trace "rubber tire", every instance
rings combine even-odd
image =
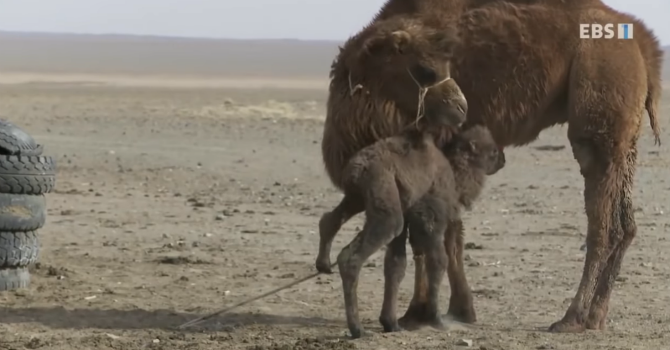
[[[25,288],[29,288],[31,276],[28,269],[24,267],[20,267],[18,268],[10,268],[0,269],[0,291],[7,291]]]
[[[55,185],[55,162],[51,157],[43,156],[12,156],[0,155],[0,193],[17,194],[25,194],[34,195],[48,193],[52,191]]]
[[[38,235],[36,231],[31,231],[27,232],[0,232],[0,268],[5,268],[24,267],[30,264],[37,262],[40,249]]]
[[[0,154],[9,155],[40,156],[43,151],[43,146],[36,143],[32,136],[16,125],[6,120],[0,120]]]
[[[0,193],[0,231],[19,232],[33,231],[43,227],[46,220],[46,199],[44,195],[26,195],[8,194]]]

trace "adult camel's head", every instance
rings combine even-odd
[[[455,47],[459,41],[454,29],[437,29],[426,26],[424,22],[411,18],[394,18],[372,24],[364,29],[356,36],[349,40],[341,50],[339,60],[343,60],[347,73],[351,95],[359,94],[374,95],[371,100],[391,102],[400,113],[409,119],[424,116],[429,124],[437,124],[449,126],[458,126],[466,120],[467,102],[460,89],[450,75],[450,62]]]
[[[409,18],[390,18],[370,25],[348,40],[341,48],[331,67],[329,93],[324,131],[321,147],[325,167],[329,177],[335,186],[341,187],[342,171],[348,161],[356,152],[380,139],[395,135],[413,124],[421,116],[420,124],[431,126],[457,126],[464,122],[467,110],[467,102],[459,86],[450,77],[450,62],[456,45],[460,44],[455,31],[431,29],[419,19]],[[450,135],[446,131],[444,140]]]

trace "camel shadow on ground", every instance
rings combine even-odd
[[[59,307],[51,308],[0,308],[0,324],[38,323],[54,329],[110,329],[125,330],[148,329],[176,330],[179,325],[202,316],[197,314],[179,313],[169,310],[150,310],[77,309],[69,310]],[[226,313],[212,318],[200,324],[185,329],[186,332],[193,332],[230,330],[252,325],[289,325],[318,327],[341,326],[343,322],[314,317],[285,316],[265,314],[239,313]]]

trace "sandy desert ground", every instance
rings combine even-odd
[[[635,194],[639,234],[628,254],[611,303],[609,331],[559,336],[544,331],[549,324],[562,316],[576,288],[581,274],[586,221],[582,201],[582,182],[565,137],[566,126],[547,130],[532,146],[507,150],[507,167],[492,177],[480,203],[466,217],[468,250],[466,271],[475,294],[479,321],[475,326],[454,325],[447,333],[429,329],[383,335],[377,321],[382,295],[382,252],[375,254],[363,270],[359,291],[362,316],[373,337],[352,341],[347,339],[339,275],[324,275],[185,331],[174,330],[178,324],[313,273],[317,241],[317,218],[342,196],[330,185],[322,166],[319,148],[326,97],[325,78],[329,62],[309,76],[290,79],[291,68],[275,67],[277,74],[257,75],[251,67],[227,67],[224,72],[198,65],[201,74],[165,71],[146,76],[110,61],[106,71],[88,71],[86,57],[73,54],[48,71],[49,60],[36,54],[29,63],[16,59],[0,68],[0,116],[26,128],[58,162],[57,190],[48,196],[48,222],[41,231],[42,251],[30,289],[0,293],[0,349],[224,349],[269,350],[292,349],[368,350],[387,349],[455,349],[460,339],[472,340],[472,349],[670,349],[670,267],[668,260],[670,223],[668,133],[664,132],[665,146],[655,147],[645,119]],[[337,237],[333,256],[352,238],[363,219],[356,217]],[[402,288],[400,308],[404,311],[411,296],[413,269],[411,258]],[[662,118],[667,131],[670,100],[664,100]],[[442,304],[445,309],[449,288],[445,281]]]

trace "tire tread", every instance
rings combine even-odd
[[[0,232],[0,269],[5,268],[24,267],[30,264],[37,262],[40,248],[38,235],[36,231],[30,231],[26,232]]]
[[[51,192],[55,186],[55,162],[51,157],[45,156],[14,156],[0,155],[0,193],[23,194],[29,194],[33,195],[47,193]]]

